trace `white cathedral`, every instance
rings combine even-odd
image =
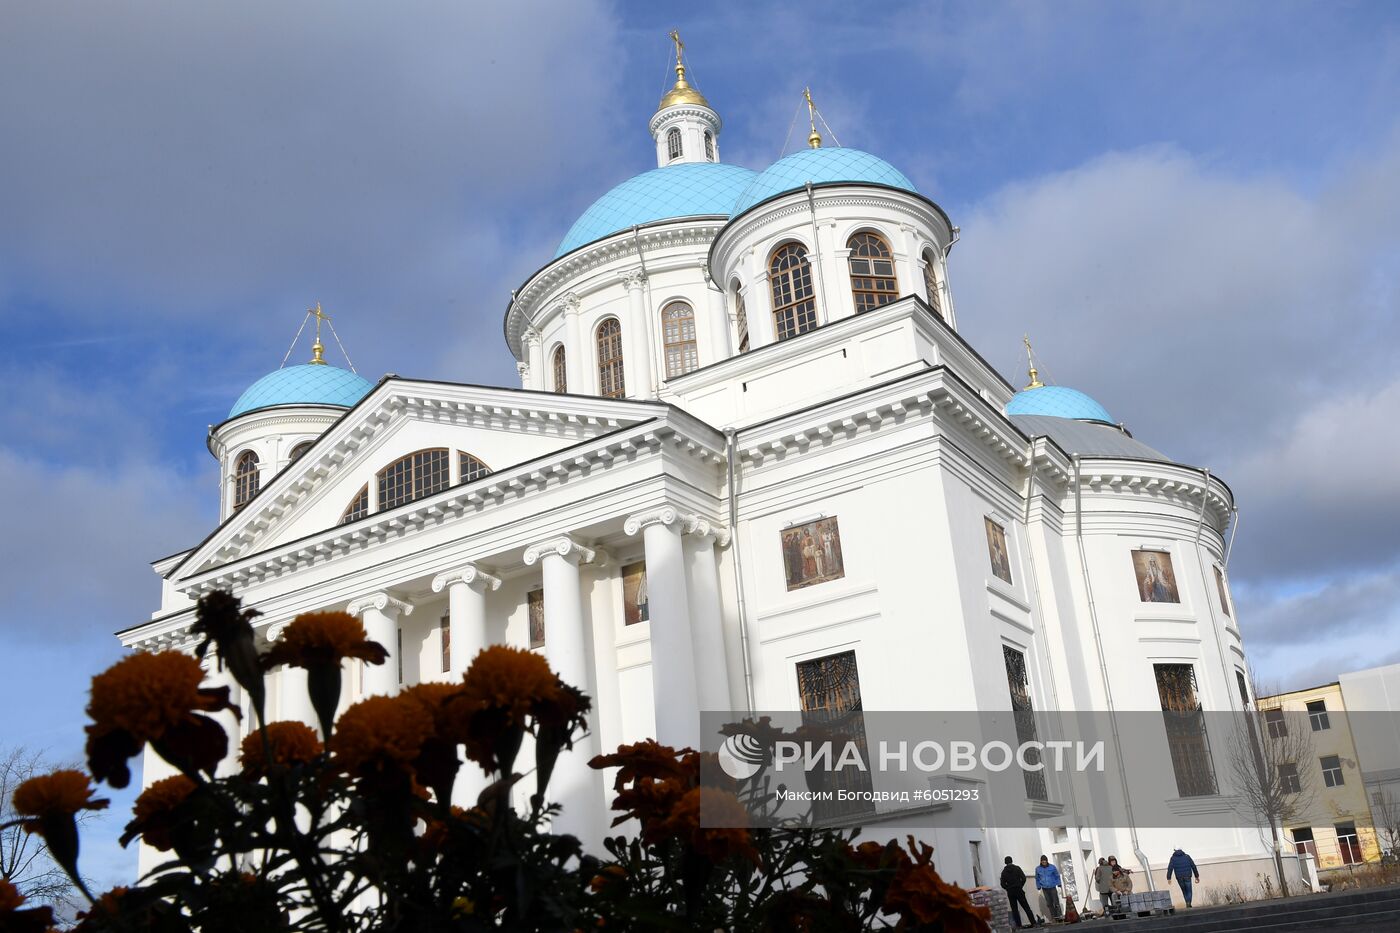
[[[504,314],[504,339],[521,375],[518,389],[387,376],[374,383],[324,361],[319,335],[311,363],[276,369],[249,387],[206,441],[220,465],[220,522],[203,541],[152,564],[163,583],[160,611],[119,636],[130,649],[190,648],[195,600],[223,588],[260,610],[259,635],[270,640],[299,612],[345,608],[392,654],[388,665],[354,668],[343,703],[424,680],[455,680],[480,648],[498,642],[542,651],[556,671],[595,698],[591,735],[555,778],[565,828],[595,847],[610,821],[604,777],[583,766],[594,753],[651,736],[673,746],[701,745],[699,710],[1238,710],[1247,702],[1245,657],[1223,570],[1233,493],[1221,479],[1142,444],[1085,393],[1037,381],[1018,391],[960,337],[947,264],[959,228],[898,169],[868,152],[824,145],[814,120],[808,146],[757,172],[721,161],[721,115],[686,78],[678,53],[675,81],[648,122],[658,166],[612,188],[584,212],[542,266],[517,288]],[[1026,786],[1025,810],[1037,828],[925,828],[946,879],[994,885],[1004,854],[1029,867],[1044,851],[1088,893],[1088,873],[1102,855],[1161,874],[1174,846],[1186,848],[1201,866],[1204,885],[1268,872],[1267,847],[1255,830],[1083,825],[1061,785]],[[314,723],[300,670],[272,675],[268,715]],[[1231,806],[1227,776],[1215,748],[1217,780],[1181,781],[1180,813]],[[874,839],[900,816],[873,810],[863,819]],[[145,782],[167,775],[169,767],[147,752]]]

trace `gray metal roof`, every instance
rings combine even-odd
[[[1047,435],[1068,453],[1092,456],[1120,457],[1158,461],[1173,462],[1170,457],[1133,438],[1116,427],[1103,424],[1042,415],[1010,415],[1011,422],[1024,433],[1031,436]]]

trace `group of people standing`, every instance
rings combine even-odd
[[[1120,910],[1123,896],[1133,891],[1132,871],[1118,862],[1116,855],[1099,859],[1091,877],[1101,902],[1100,918]],[[1011,918],[1016,929],[1043,924],[1029,904],[1024,889],[1028,877],[1011,856],[1006,856],[1000,882],[1010,901]],[[1062,881],[1059,871],[1043,854],[1035,871],[1036,889],[1044,899],[1050,919],[1058,922],[1063,920],[1059,891]],[[1176,849],[1168,863],[1167,874],[1168,884],[1175,878],[1180,886],[1187,907],[1191,907],[1193,896],[1193,882],[1199,880],[1199,871],[1190,856],[1180,849]],[[1025,924],[1021,919],[1023,911],[1025,916]]]

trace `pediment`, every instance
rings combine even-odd
[[[270,480],[248,504],[228,519],[169,572],[178,579],[198,574],[253,553],[324,531],[336,525],[353,497],[383,468],[403,456],[420,450],[438,448],[471,453],[495,472],[664,415],[669,408],[664,403],[620,400],[404,379],[391,376],[326,431],[306,453]]]

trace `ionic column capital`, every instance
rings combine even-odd
[[[686,519],[684,533],[702,542],[711,541],[722,548],[728,546],[730,539],[730,533],[729,528],[712,523],[708,520],[695,515],[688,515]]]
[[[396,614],[404,616],[411,615],[413,608],[411,604],[396,598],[383,591],[379,591],[357,598],[349,603],[347,610],[351,615],[361,615],[371,608],[387,614]]]
[[[433,592],[441,592],[446,588],[456,583],[461,583],[474,588],[481,592],[498,590],[503,583],[500,578],[484,570],[475,564],[466,564],[461,567],[441,573],[434,577],[431,585]]]
[[[527,566],[532,566],[543,558],[552,554],[559,556],[575,564],[592,562],[596,556],[596,551],[576,541],[570,535],[561,535],[528,547],[524,554],[524,561]]]
[[[675,505],[665,504],[630,515],[624,522],[624,532],[629,535],[635,535],[644,528],[653,525],[663,525],[667,527],[673,527],[678,533],[683,532],[686,520],[695,517],[681,512]]]

